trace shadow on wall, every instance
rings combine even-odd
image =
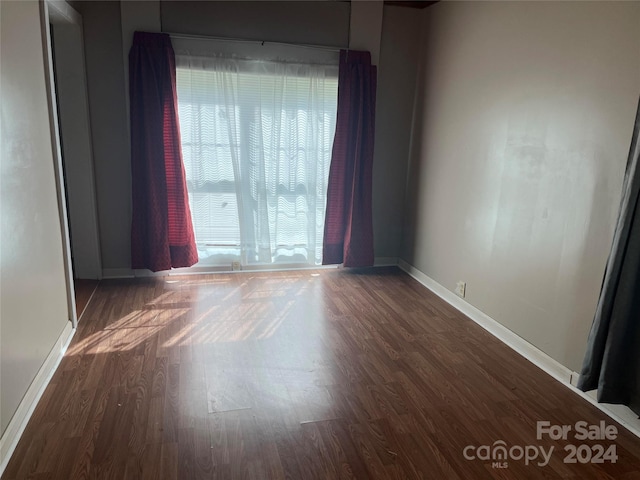
[[[622,168],[619,175],[612,175],[612,170],[607,165],[612,159],[600,148],[590,152],[594,175],[592,185],[590,216],[588,221],[585,239],[581,246],[579,257],[573,277],[572,288],[565,302],[566,316],[569,321],[565,343],[567,354],[567,364],[579,373],[585,352],[588,336],[595,312],[614,232],[617,219],[624,172]],[[577,343],[574,338],[580,339]]]
[[[494,273],[494,289],[516,300],[511,311],[502,312],[501,318],[506,325],[564,364],[575,370],[579,369],[595,307],[614,226],[622,177],[610,166],[616,159],[590,140],[579,140],[573,144],[567,140],[586,138],[576,121],[579,115],[568,102],[558,108],[559,99],[544,101],[531,99],[513,109],[510,117],[500,179],[489,180],[500,169],[490,168],[484,180],[501,189],[497,200],[489,270]],[[555,332],[555,335],[541,335],[540,332]]]
[[[421,182],[423,165],[426,161],[424,147],[425,115],[422,115],[426,108],[426,92],[428,88],[423,70],[425,62],[421,62],[418,71],[416,82],[416,94],[414,102],[413,120],[411,128],[404,206],[404,218],[400,243],[400,258],[415,266],[416,249],[420,242],[416,239],[417,227],[421,214],[421,202],[418,194]],[[421,38],[421,43],[425,42]]]

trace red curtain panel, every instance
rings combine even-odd
[[[341,50],[340,54],[337,121],[328,183],[323,250],[323,265],[343,263],[345,267],[372,266],[374,261],[372,215],[372,177],[374,138],[376,90],[377,76],[376,67],[371,64],[370,52]]]
[[[175,57],[170,38],[168,34],[135,32],[133,44],[129,56],[132,186],[132,230],[131,234],[132,268],[157,271],[190,266],[196,263],[198,258],[188,199],[181,148],[177,106]]]

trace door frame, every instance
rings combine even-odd
[[[67,299],[69,318],[74,329],[77,328],[78,315],[76,310],[72,258],[72,250],[70,234],[69,217],[66,200],[67,194],[65,185],[60,122],[58,115],[58,101],[56,93],[54,71],[53,48],[51,40],[51,24],[72,25],[78,29],[78,39],[84,53],[84,47],[81,15],[66,2],[59,0],[45,0],[41,5],[41,15],[43,38],[45,49],[44,59],[50,122],[56,188],[62,238],[62,249],[67,291]],[[97,210],[95,202],[95,189],[93,173],[93,159],[90,157],[91,171],[90,186],[93,203],[93,216],[92,221],[95,233],[95,240],[93,248],[93,254],[98,267],[97,278],[101,278],[102,271],[99,244]],[[82,57],[82,73],[86,79],[86,75],[83,52]],[[85,81],[85,97],[86,95],[86,80]],[[89,129],[89,142],[91,142]],[[88,112],[86,112],[88,122]]]

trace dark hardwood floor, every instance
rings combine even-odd
[[[530,363],[396,268],[357,271],[333,270],[173,277],[102,282],[87,309],[72,344],[44,394],[4,474],[4,479],[45,479],[109,478],[113,479],[286,478],[297,480],[334,478],[517,479],[552,478],[577,479],[640,479],[640,440]],[[536,439],[536,421],[549,421],[552,425],[598,424],[601,420],[618,428],[617,439],[576,441],[573,429],[566,440]],[[564,464],[567,444],[584,445],[580,459],[614,445],[618,462]],[[499,468],[476,447],[503,445],[511,450],[506,468]],[[518,452],[554,447],[548,465],[540,466],[542,455],[527,465]]]
[[[74,279],[74,286],[76,310],[77,317],[80,319],[93,294],[99,283],[99,280],[85,279]]]

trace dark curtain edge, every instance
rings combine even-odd
[[[190,211],[180,142],[175,81],[175,57],[169,34],[135,31],[129,55],[129,82],[131,133],[132,212],[131,237],[131,264],[133,269],[147,269],[153,272],[191,266],[197,262],[198,258]]]
[[[322,265],[341,264],[346,267],[357,267],[372,266],[374,262],[372,204],[372,176],[375,127],[375,106],[377,82],[377,68],[371,64],[370,52],[347,50],[342,49],[340,53],[337,119],[327,191],[327,202],[323,243]]]
[[[620,290],[625,259],[630,247],[630,238],[635,217],[639,214],[640,190],[639,165],[640,103],[639,97],[637,106],[631,141],[626,166],[619,211],[610,253],[608,257],[596,310],[590,331],[577,388],[585,392],[597,390],[598,402],[627,405],[640,415],[640,399],[638,385],[620,385],[607,381],[608,373],[607,368],[609,359],[625,353],[612,351],[616,349],[611,345],[613,337],[617,332],[612,332],[612,315],[617,304],[622,301],[620,295],[629,294]],[[618,321],[614,328],[619,328]]]

